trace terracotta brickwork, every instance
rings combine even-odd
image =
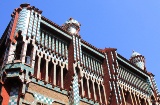
[[[33,94],[26,92],[24,99],[25,100],[28,102],[32,103],[35,99],[34,98]]]
[[[43,95],[54,99],[57,100],[59,100],[64,103],[67,104],[69,103],[69,100],[67,96],[52,90],[46,88],[33,83],[30,83],[28,89],[28,91],[32,91]]]
[[[91,105],[87,103],[86,103],[82,101],[81,100],[79,105]]]

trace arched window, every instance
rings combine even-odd
[[[152,94],[151,99],[152,105],[157,105],[155,103],[155,99],[153,95]]]
[[[105,98],[104,89],[102,85],[100,85],[100,89],[101,95],[102,103],[105,103]]]
[[[33,46],[30,42],[27,46],[27,50],[25,59],[25,63],[30,65],[31,63],[33,50]]]
[[[78,67],[74,68],[76,69],[76,73],[78,76],[79,79],[80,75],[80,71]]]
[[[141,101],[141,105],[146,105],[144,99],[139,100]]]
[[[93,86],[93,81],[92,83],[91,79],[89,79],[89,83],[90,95],[91,99],[95,100],[94,99],[94,95]]]
[[[131,105],[131,101],[132,103],[131,99],[130,94],[127,90],[125,93],[125,100],[128,105]]]
[[[88,97],[88,91],[87,80],[84,76],[83,78],[83,82],[84,92],[84,96],[87,97]]]
[[[21,53],[23,45],[23,38],[21,34],[18,34],[18,37],[15,38],[17,42],[15,53],[15,60],[20,60],[21,56]]]
[[[98,86],[97,82],[95,82],[94,85],[95,86],[96,98],[97,101],[100,102],[100,99]]]
[[[38,67],[38,61],[39,59],[37,55],[36,55],[34,68],[34,76],[37,77]]]
[[[58,65],[56,65],[56,85],[61,86],[61,67]]]
[[[54,65],[52,61],[53,60],[51,60],[48,65],[48,82],[53,83],[53,79],[54,75],[53,72],[54,74]]]
[[[44,55],[42,59],[41,57],[40,71],[40,79],[45,80],[46,67],[46,61],[44,57]]]
[[[67,80],[67,75],[68,71],[65,67],[63,70],[63,76],[64,86],[65,88],[65,84],[69,83],[65,80]]]

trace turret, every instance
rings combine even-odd
[[[72,18],[71,18],[65,22],[64,26],[66,30],[72,34],[77,35],[79,35],[80,28],[81,24],[76,20]]]
[[[132,56],[131,54],[130,62],[131,62],[137,66],[137,67],[141,68],[141,69],[146,71],[145,63],[145,59],[144,56],[137,52],[133,51]]]

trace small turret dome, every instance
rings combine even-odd
[[[140,53],[133,51],[132,55],[130,56],[132,57],[136,57],[134,56],[142,55]]]
[[[146,70],[145,65],[145,60],[144,56],[137,52],[133,51],[132,56],[131,54],[130,62],[132,62],[134,64],[138,67],[142,69],[142,70]]]
[[[81,24],[76,20],[72,18],[71,18],[65,22],[64,27],[64,28],[72,34],[74,34],[78,35],[79,33]]]
[[[72,18],[71,18],[64,23],[66,24],[74,24],[79,27],[82,25],[76,20]]]

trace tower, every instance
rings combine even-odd
[[[144,56],[137,52],[133,51],[132,55],[130,59],[131,63],[135,64],[135,65],[145,71],[146,71],[145,63],[145,59]]]
[[[79,35],[80,28],[81,24],[76,20],[72,18],[69,19],[69,20],[65,22],[64,26],[66,30],[70,32],[71,34],[75,35]]]

